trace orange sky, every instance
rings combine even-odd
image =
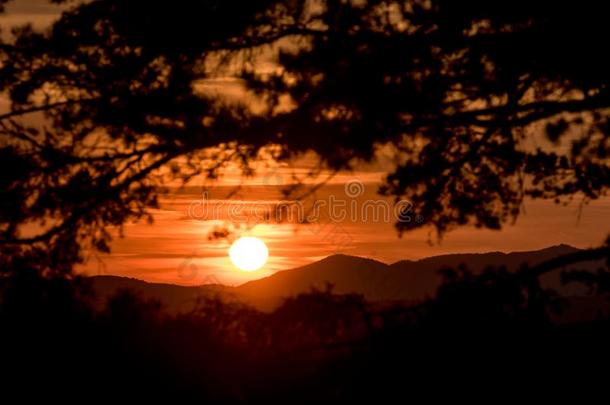
[[[526,201],[524,212],[515,225],[508,225],[501,231],[478,230],[470,228],[459,229],[448,234],[441,243],[430,244],[429,228],[417,230],[398,238],[391,222],[355,221],[344,221],[339,224],[324,222],[312,225],[304,225],[263,223],[241,233],[260,237],[267,243],[270,253],[269,263],[262,269],[251,273],[240,272],[232,265],[227,256],[229,240],[208,241],[207,235],[214,225],[220,222],[189,217],[188,207],[194,201],[200,200],[202,189],[198,188],[185,193],[172,193],[162,200],[162,208],[154,211],[155,225],[142,223],[125,225],[125,239],[116,238],[111,254],[97,258],[93,257],[80,269],[92,274],[117,274],[151,281],[190,284],[217,282],[236,284],[310,262],[335,253],[344,253],[375,258],[387,262],[453,252],[478,252],[498,250],[504,251],[538,249],[554,244],[565,243],[580,247],[596,246],[604,240],[610,227],[610,198],[604,198],[585,206],[579,218],[577,201],[566,207],[558,206],[549,201]],[[52,6],[45,0],[19,0],[8,4],[7,14],[0,16],[0,25],[6,27],[32,21],[35,28],[44,28],[60,15],[61,7]],[[330,195],[346,198],[343,184],[351,179],[356,179],[365,185],[365,193],[357,199],[360,205],[365,199],[375,199],[376,182],[381,178],[384,167],[376,167],[349,174],[340,174],[326,187],[319,191],[323,199]],[[272,173],[266,175],[264,181],[249,181],[260,186],[234,196],[235,201],[259,199],[264,200],[277,198],[277,186],[285,183],[285,176]],[[219,79],[201,85],[231,95],[242,96],[240,87]],[[229,171],[220,184],[238,184],[242,179],[236,174]],[[539,137],[527,137],[529,144],[524,147],[544,147],[544,140]],[[0,110],[6,110],[8,106],[6,98],[0,96]],[[223,198],[220,190],[214,198]],[[220,189],[227,194],[228,188]]]
[[[89,274],[113,274],[137,278],[149,281],[196,285],[206,283],[239,284],[249,280],[266,276],[276,271],[296,267],[338,253],[370,257],[386,262],[423,257],[452,252],[471,252],[532,250],[563,243],[579,247],[590,247],[602,243],[610,226],[610,198],[604,198],[585,205],[579,218],[577,201],[567,206],[559,206],[550,201],[526,201],[525,211],[514,225],[506,225],[502,231],[479,230],[472,228],[458,229],[447,234],[441,242],[437,242],[430,228],[419,229],[408,233],[399,239],[393,227],[393,221],[347,220],[337,223],[324,219],[313,225],[297,225],[289,223],[260,223],[237,232],[232,236],[257,236],[267,243],[270,256],[267,265],[255,272],[241,272],[233,266],[228,257],[229,240],[208,240],[208,235],[215,225],[225,224],[226,217],[204,219],[198,215],[189,215],[189,205],[202,200],[201,189],[180,193],[175,193],[163,199],[161,209],[154,210],[155,224],[142,223],[125,225],[125,239],[115,239],[111,254],[91,259],[84,268]],[[232,199],[238,204],[246,200],[268,201],[277,198],[277,186],[257,186],[245,188]],[[327,199],[330,195],[349,200],[342,184],[330,184],[319,191],[318,198]],[[375,193],[376,184],[364,181],[365,193],[354,200],[360,205],[367,199],[378,199]],[[215,199],[227,194],[233,187],[220,187],[210,191],[209,199]]]

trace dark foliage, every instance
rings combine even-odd
[[[0,49],[0,88],[11,97],[11,110],[0,116],[0,159],[4,167],[0,180],[4,196],[0,209],[0,241],[3,251],[27,253],[38,246],[53,253],[64,269],[80,259],[83,245],[106,251],[110,237],[105,228],[147,215],[146,208],[155,205],[158,192],[172,179],[187,180],[200,173],[215,177],[229,161],[240,163],[247,174],[258,156],[284,160],[304,151],[314,151],[330,170],[348,169],[361,160],[371,160],[380,144],[394,155],[396,163],[381,192],[413,201],[414,214],[423,216],[440,234],[456,226],[471,224],[495,229],[518,214],[524,197],[569,199],[577,195],[592,200],[604,193],[608,184],[608,62],[602,44],[608,34],[603,3],[587,0],[576,5],[546,1],[383,1],[213,0],[162,2],[100,0],[81,3],[72,1],[53,27],[42,33],[23,26]],[[235,102],[214,84],[220,81],[241,89],[244,96]],[[545,135],[553,143],[562,143],[562,148],[537,148]],[[26,235],[22,229],[25,223],[42,225],[40,232]],[[399,231],[422,224],[400,222]]]
[[[113,298],[102,312],[92,310],[87,283],[72,274],[73,265],[83,259],[83,248],[109,251],[109,227],[145,217],[164,186],[202,174],[215,178],[229,162],[238,162],[247,175],[260,155],[281,161],[306,151],[316,152],[325,167],[338,171],[375,158],[375,149],[384,145],[397,161],[380,192],[413,201],[414,210],[440,233],[465,224],[496,229],[519,214],[523,198],[598,199],[608,188],[609,63],[604,51],[609,28],[604,2],[584,0],[577,4],[547,1],[414,0],[406,1],[193,0],[155,1],[100,0],[81,2],[56,0],[68,7],[50,29],[40,33],[27,26],[14,29],[13,38],[0,43],[0,91],[10,97],[10,110],[0,113],[0,338],[2,394],[70,401],[205,400],[242,403],[401,398],[418,392],[433,396],[440,390],[469,391],[470,386],[496,388],[495,395],[530,386],[567,390],[585,381],[590,388],[607,382],[609,320],[557,325],[551,315],[562,303],[538,285],[537,277],[566,263],[608,257],[607,246],[582,252],[515,274],[493,269],[477,278],[465,271],[449,272],[437,298],[418,306],[375,309],[356,296],[336,296],[328,291],[293,297],[271,314],[219,301],[203,301],[195,312],[171,317],[156,302],[144,302],[126,291]],[[600,295],[608,290],[608,274],[571,273],[565,280],[585,281]],[[239,103],[211,88],[221,78],[247,94]],[[532,148],[530,139],[547,140],[564,148]]]
[[[364,302],[360,296],[335,296],[331,290],[315,291],[292,298],[272,313],[263,313],[245,306],[210,299],[201,301],[195,311],[169,316],[158,303],[144,301],[126,290],[112,297],[100,312],[92,309],[86,280],[39,277],[36,271],[24,271],[2,282],[0,298],[0,339],[2,396],[16,395],[23,401],[36,398],[66,402],[134,400],[207,401],[222,403],[309,403],[313,401],[407,399],[417,394],[436,395],[432,387],[455,390],[454,394],[482,392],[486,389],[525,390],[531,385],[543,390],[545,378],[553,378],[556,384],[564,382],[594,384],[608,377],[607,369],[594,366],[608,360],[607,340],[610,330],[606,317],[592,323],[559,325],[552,323],[552,296],[523,281],[518,275],[492,269],[477,278],[464,269],[457,272],[449,271],[436,299],[414,306],[375,307]]]

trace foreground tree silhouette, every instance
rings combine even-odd
[[[540,1],[419,1],[177,0],[170,2],[102,0],[83,3],[58,0],[71,7],[43,34],[26,27],[16,30],[14,39],[0,44],[0,86],[11,102],[9,110],[0,112],[0,190],[0,272],[0,306],[1,394],[51,397],[82,403],[84,398],[155,400],[163,399],[231,403],[310,403],[321,399],[394,401],[415,391],[429,393],[500,386],[492,395],[513,391],[517,383],[541,383],[546,375],[563,392],[586,379],[586,387],[605,387],[609,329],[607,320],[557,327],[548,316],[556,301],[540,285],[536,277],[570,263],[609,256],[607,246],[572,254],[514,274],[491,269],[480,276],[449,271],[437,298],[412,307],[375,308],[356,296],[335,296],[329,291],[316,291],[289,299],[272,314],[217,300],[204,301],[193,313],[172,316],[126,292],[120,292],[100,311],[92,308],[85,282],[70,272],[87,247],[108,251],[108,227],[146,216],[161,188],[203,173],[212,177],[227,164],[238,162],[247,174],[258,157],[285,159],[311,149],[330,170],[350,169],[360,159],[373,159],[380,144],[398,161],[381,192],[409,199],[440,234],[456,226],[471,224],[494,228],[518,214],[523,197],[599,197],[608,186],[608,64],[600,44],[609,36],[603,5],[586,0],[576,6]],[[602,296],[608,292],[607,271],[592,275],[576,271],[566,275],[566,280],[584,281]],[[527,142],[540,134],[562,147],[539,151]],[[240,104],[217,85],[219,79],[240,89]]]
[[[3,269],[11,268],[19,257],[37,257],[46,271],[68,273],[86,246],[108,251],[109,235],[105,227],[146,216],[146,207],[155,205],[159,187],[203,173],[213,177],[228,162],[238,162],[247,174],[257,157],[285,159],[312,149],[330,170],[350,169],[360,159],[371,160],[381,144],[395,155],[397,165],[389,174],[381,192],[413,201],[416,213],[422,215],[440,234],[456,226],[470,224],[493,228],[518,215],[524,197],[569,198],[579,195],[592,200],[604,193],[609,183],[608,152],[609,63],[599,45],[609,35],[602,4],[587,0],[576,8],[545,1],[452,2],[448,0],[391,2],[371,1],[222,1],[216,0],[160,2],[102,0],[85,3],[69,2],[69,9],[43,34],[26,27],[15,30],[14,39],[3,43],[0,52],[0,87],[11,98],[10,110],[0,115],[0,159],[4,164],[0,185],[5,193],[0,210],[0,236]],[[212,85],[220,78],[228,79],[246,95],[237,103]],[[540,134],[564,147],[544,150],[533,147],[528,141]],[[37,232],[24,232],[24,225],[38,224]],[[399,232],[412,224],[398,223]]]

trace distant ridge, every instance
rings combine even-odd
[[[433,296],[442,280],[438,272],[439,269],[464,265],[471,271],[479,273],[489,266],[497,267],[504,266],[510,271],[516,271],[522,264],[534,265],[559,256],[581,250],[568,245],[563,244],[538,250],[505,253],[501,252],[450,254],[434,256],[418,260],[403,260],[390,264],[367,258],[337,254],[307,265],[292,269],[278,272],[270,276],[234,287],[211,285],[188,287],[169,284],[156,284],[134,279],[114,276],[92,276],[94,287],[101,299],[105,299],[119,289],[124,288],[135,290],[144,297],[161,300],[170,310],[181,311],[192,309],[198,297],[219,296],[226,299],[236,299],[256,306],[262,309],[271,309],[281,303],[283,298],[311,290],[312,288],[323,289],[330,283],[335,293],[356,293],[361,294],[371,301],[390,301],[417,302]],[[558,272],[545,276],[543,281],[547,286],[557,289],[563,289],[569,294],[579,294],[578,290],[566,290],[561,285]],[[601,263],[583,263],[579,268],[597,269]]]
[[[390,265],[375,260],[345,255],[333,255],[314,263],[294,269],[280,272],[265,278],[246,283],[236,288],[240,296],[245,297],[254,303],[263,300],[269,301],[277,290],[285,296],[305,291],[311,287],[322,288],[328,283],[334,284],[334,291],[341,293],[355,292],[362,294],[369,300],[378,301],[382,300],[419,301],[433,296],[442,279],[437,270],[443,268],[464,265],[471,271],[479,273],[489,266],[497,267],[504,266],[510,271],[515,271],[523,264],[535,265],[549,259],[581,250],[571,246],[563,244],[538,250],[506,253],[500,252],[453,254],[434,256],[418,260],[405,260],[396,262]]]
[[[161,301],[166,308],[172,312],[183,312],[191,310],[194,306],[198,298],[203,296],[210,297],[221,294],[227,289],[227,287],[215,285],[195,286],[182,286],[173,284],[161,283],[152,283],[133,278],[108,275],[91,277],[93,288],[97,296],[96,302],[101,308],[107,300],[110,297],[120,290],[132,290],[145,299],[152,299]]]

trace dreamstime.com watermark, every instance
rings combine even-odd
[[[253,225],[268,223],[283,223],[306,224],[306,231],[328,245],[336,253],[348,251],[354,247],[354,238],[345,226],[347,222],[358,223],[390,223],[423,224],[424,217],[414,214],[413,205],[410,201],[402,200],[393,203],[382,199],[364,199],[365,186],[360,180],[352,180],[345,183],[342,195],[330,194],[326,199],[316,199],[312,201],[288,200],[275,201],[263,200],[240,201],[230,200],[213,200],[208,198],[208,193],[204,192],[201,199],[194,200],[188,205],[187,214],[189,218],[203,221],[218,220],[240,225],[244,224]],[[180,278],[191,280],[199,277],[199,269],[195,261],[196,254],[192,254],[179,265],[178,274]],[[217,278],[205,279],[204,283],[218,284]],[[278,179],[273,184],[279,183]]]
[[[359,198],[364,194],[365,188],[364,184],[358,180],[351,180],[344,185],[344,195],[338,196],[331,193],[326,199],[317,199],[307,204],[299,200],[252,200],[248,201],[214,200],[209,199],[207,192],[202,193],[202,198],[191,202],[188,207],[187,214],[189,218],[200,220],[222,220],[238,224],[283,223],[313,224],[322,221],[338,224],[347,222],[374,223],[414,223],[421,224],[424,218],[419,215],[414,215],[413,204],[407,200],[400,200],[393,203],[382,199],[363,199]]]

